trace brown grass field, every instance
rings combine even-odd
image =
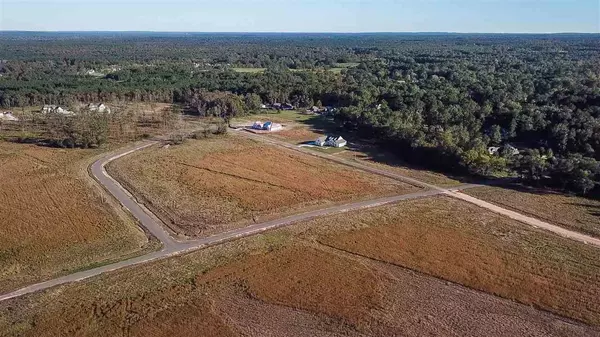
[[[123,214],[120,218],[100,196],[86,176],[86,163],[93,157],[100,154],[102,150],[62,150],[29,145],[0,142],[0,291],[4,291],[23,285],[135,253],[148,243],[145,235]]]
[[[183,256],[125,270],[0,303],[0,336],[6,336],[364,336],[600,336],[600,312],[597,297],[599,286],[598,250],[538,231],[456,200],[438,197],[312,220],[298,225],[214,247]],[[596,326],[557,316],[547,311],[563,314]]]
[[[228,136],[204,140],[191,140],[184,144],[166,149],[157,147],[140,152],[116,161],[108,167],[111,173],[126,185],[177,232],[195,236],[206,235],[245,225],[251,222],[263,221],[304,210],[355,200],[413,192],[419,188],[393,180],[373,175],[306,155],[253,141],[237,136]]]
[[[515,188],[489,187],[476,188],[465,191],[468,194],[498,205],[569,229],[585,233],[596,237],[600,237],[600,201],[580,197],[561,194],[545,190],[538,190],[521,186],[515,186]]]

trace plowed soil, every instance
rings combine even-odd
[[[109,168],[111,173],[152,209],[176,231],[187,235],[203,236],[248,224],[276,218],[302,210],[313,209],[338,203],[413,192],[419,190],[416,187],[302,154],[249,140],[238,136],[231,136],[206,140],[190,141],[180,146],[148,149],[116,161]]]
[[[64,273],[134,253],[147,243],[145,235],[130,221],[125,223],[101,197],[85,177],[85,162],[102,152],[97,150],[62,150],[30,145],[0,142],[0,291],[4,291],[58,274]]]

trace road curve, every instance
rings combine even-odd
[[[162,242],[163,246],[161,250],[137,257],[91,269],[78,272],[28,286],[6,294],[0,295],[0,302],[63,284],[79,281],[105,273],[128,267],[190,252],[229,241],[261,233],[265,231],[283,227],[308,219],[356,210],[375,207],[404,200],[426,197],[441,194],[447,190],[425,190],[414,193],[350,203],[298,214],[221,233],[202,239],[183,241],[177,241],[167,232],[158,218],[144,207],[136,202],[134,197],[120,184],[106,172],[105,166],[112,161],[137,151],[158,144],[154,141],[147,141],[122,150],[115,154],[108,155],[94,162],[90,167],[90,174],[129,211],[138,221],[143,228]]]
[[[265,231],[283,227],[302,221],[318,217],[336,214],[355,210],[375,207],[400,201],[437,195],[446,195],[463,200],[530,225],[545,229],[571,239],[600,247],[600,240],[592,237],[543,222],[497,206],[464,194],[459,191],[480,185],[466,184],[446,189],[397,174],[363,165],[324,154],[305,151],[300,151],[307,153],[376,174],[382,175],[425,188],[424,190],[414,193],[350,203],[298,214],[213,235],[209,237],[195,240],[178,241],[171,236],[159,219],[143,206],[139,204],[129,192],[106,172],[105,166],[112,161],[142,149],[159,143],[155,141],[146,141],[122,150],[115,154],[109,154],[93,163],[90,167],[90,172],[94,179],[119,201],[138,221],[145,230],[160,240],[163,246],[161,250],[137,257],[60,277],[28,286],[6,294],[0,295],[0,301],[3,301],[64,284],[79,281],[105,273],[169,257],[183,254],[229,241],[261,233]],[[293,145],[268,139],[262,136],[254,135],[258,139],[297,150]]]

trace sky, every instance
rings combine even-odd
[[[0,30],[57,31],[136,31],[187,32],[468,32],[491,33],[540,33],[577,32],[600,33],[600,0],[367,0],[136,0],[0,0]]]

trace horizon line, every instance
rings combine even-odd
[[[470,32],[448,31],[354,31],[350,32],[334,31],[244,31],[177,31],[145,30],[32,30],[10,29],[0,29],[0,33],[155,33],[178,34],[349,34],[438,34],[487,34],[510,35],[561,35],[570,34],[593,35],[600,35],[600,32],[582,32],[572,31],[550,32]]]

